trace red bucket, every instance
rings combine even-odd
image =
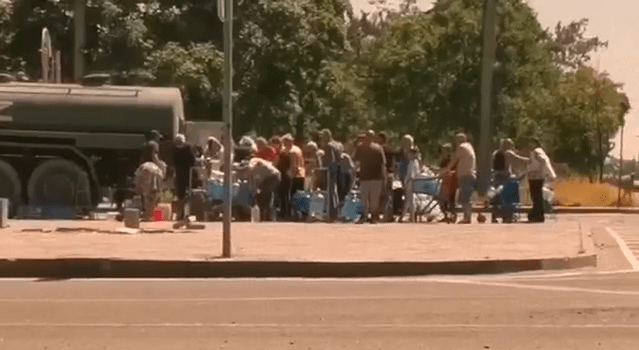
[[[165,217],[164,212],[161,208],[155,208],[154,213],[154,221],[158,222],[159,221],[165,221]]]

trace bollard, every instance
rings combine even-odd
[[[8,218],[9,204],[9,200],[5,198],[0,198],[0,229],[8,227]]]
[[[124,210],[124,215],[123,219],[125,227],[130,228],[140,228],[140,210],[135,208],[128,208]]]

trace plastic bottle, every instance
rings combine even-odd
[[[256,205],[254,205],[251,210],[251,222],[254,223],[260,222],[260,210],[258,206]]]

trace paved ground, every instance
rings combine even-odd
[[[38,281],[0,280],[0,349],[15,349],[123,350],[130,349],[293,349],[404,349],[636,349],[639,341],[639,273],[603,275],[576,275],[564,277],[522,276],[467,278],[443,278],[351,280],[102,280]]]
[[[594,248],[575,220],[560,216],[558,220],[540,224],[493,225],[489,224],[455,225],[421,223],[415,224],[389,224],[367,225],[309,223],[234,223],[232,235],[234,259],[241,260],[314,261],[435,261],[519,259],[573,257],[594,252]],[[10,229],[0,230],[0,257],[9,259],[102,258],[179,260],[209,260],[219,257],[221,250],[221,225],[217,223],[208,224],[205,230],[188,232],[166,233],[122,234],[107,233],[123,227],[121,223],[109,221],[12,221]],[[56,228],[85,228],[87,232],[50,232]],[[150,223],[145,227],[158,229],[171,228],[168,223]],[[43,229],[49,232],[33,232],[32,229]]]
[[[588,215],[586,216],[580,216],[580,220],[583,229],[589,230],[595,227],[603,228],[605,229],[614,236],[618,237],[627,247],[626,252],[627,254],[626,259],[631,261],[634,265],[635,268],[639,268],[639,215]]]

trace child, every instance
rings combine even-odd
[[[452,223],[456,222],[455,198],[457,189],[457,179],[454,170],[451,172],[446,172],[444,171],[448,166],[452,160],[453,152],[452,144],[446,144],[442,146],[441,153],[441,158],[440,169],[442,169],[442,183],[440,195],[441,205],[441,209],[444,214],[444,218],[442,222]]]
[[[404,216],[409,213],[411,221],[415,221],[414,215],[415,207],[413,191],[413,179],[419,177],[420,173],[420,164],[418,158],[419,150],[413,146],[408,152],[408,164],[406,176],[404,179],[404,187],[406,190],[406,199],[404,205],[403,211],[399,219],[399,222],[402,222]]]

